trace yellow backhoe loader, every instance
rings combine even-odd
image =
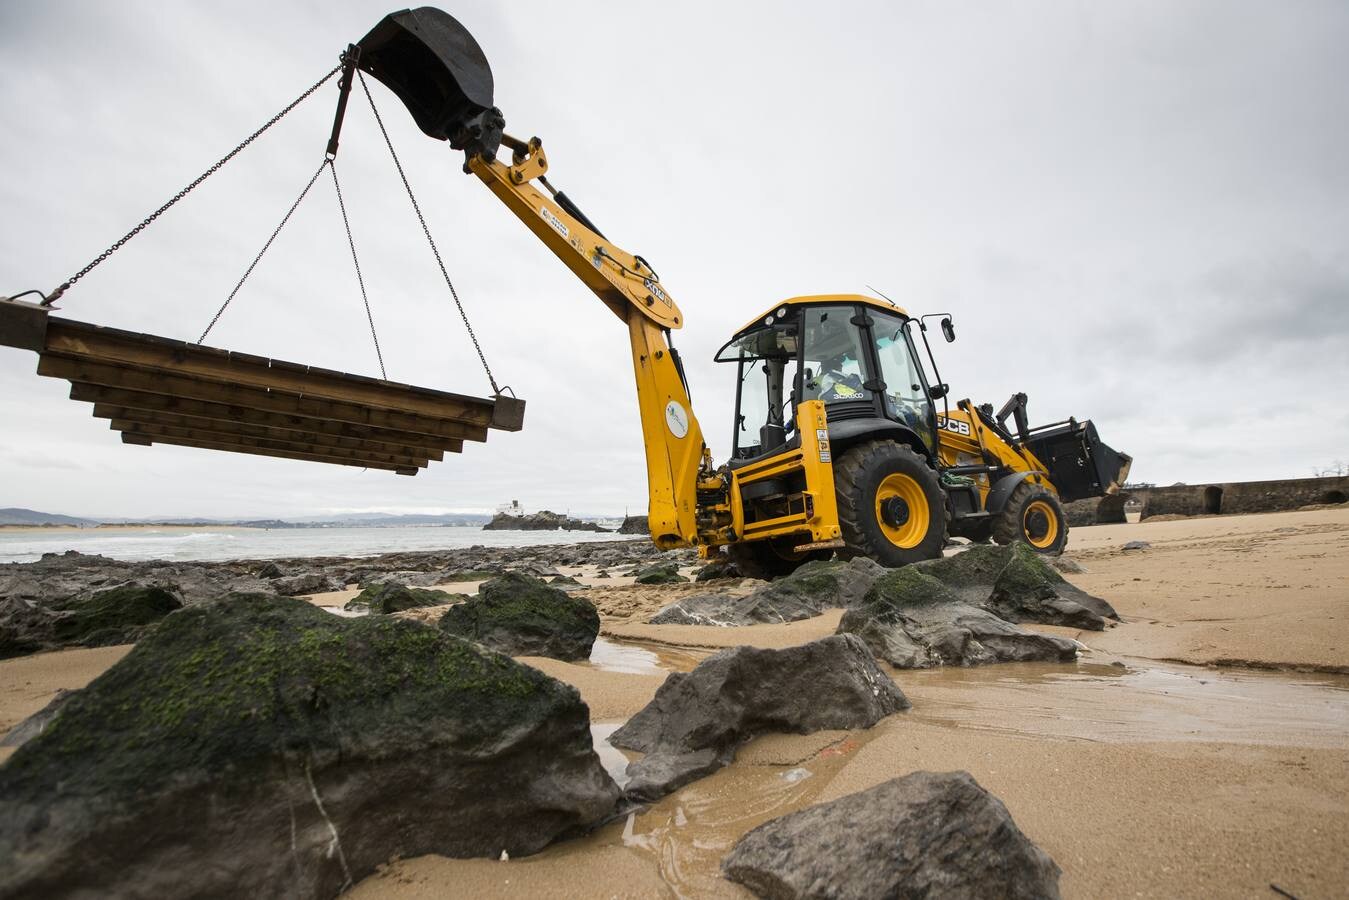
[[[716,466],[691,403],[684,370],[669,336],[685,324],[683,314],[649,262],[614,245],[548,177],[549,163],[539,137],[521,140],[504,133],[505,119],[494,105],[492,72],[478,43],[458,21],[440,10],[427,7],[390,14],[348,51],[343,61],[381,81],[403,102],[424,133],[464,153],[464,171],[477,177],[628,327],[650,486],[649,522],[652,539],[662,548],[697,546],[706,557],[725,549],[747,575],[778,576],[814,558],[866,556],[891,567],[940,555],[950,533],[976,540],[1023,541],[1045,554],[1061,552],[1069,529],[1060,502],[1119,490],[1131,460],[1101,443],[1091,422],[1070,420],[1034,429],[1027,426],[1025,394],[1017,394],[998,414],[963,399],[950,409],[947,384],[928,379],[916,345],[921,339],[936,375],[925,316],[917,318],[887,301],[851,294],[791,297],[755,316],[723,346],[716,359],[734,366],[737,381],[734,440],[729,461]],[[951,316],[938,313],[945,340],[955,339]]]

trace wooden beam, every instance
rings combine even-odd
[[[51,354],[225,384],[292,393],[300,396],[336,401],[489,427],[493,426],[493,400],[443,392],[191,344],[52,317],[48,322],[44,356]]]
[[[318,417],[267,412],[243,406],[224,404],[76,382],[71,385],[70,398],[77,401],[212,420],[243,421],[275,428],[353,438],[429,447],[461,453],[464,440],[486,440],[486,428],[446,424],[445,430],[458,432],[461,436],[451,437],[356,424]]]
[[[292,442],[318,448],[332,448],[409,457],[423,457],[435,461],[443,461],[443,452],[439,449],[378,441],[335,436],[269,427],[245,420],[233,421],[200,418],[99,404],[93,406],[93,417],[139,423]]]
[[[227,447],[239,447],[264,452],[276,451],[286,453],[320,456],[362,465],[379,465],[390,468],[413,466],[423,469],[429,463],[426,459],[399,455],[363,452],[331,448],[317,448],[298,442],[279,441],[201,430],[140,423],[113,419],[109,427],[117,431],[142,435],[156,442],[167,442],[171,439]]]
[[[414,475],[420,470],[416,467],[396,466],[373,462],[362,462],[322,455],[281,451],[270,451],[240,446],[216,444],[211,442],[187,440],[167,437],[158,437],[152,438],[146,435],[132,432],[122,432],[121,437],[122,443],[145,446],[150,446],[155,443],[203,449],[275,457],[310,462],[326,463],[396,472],[397,474]]]
[[[372,427],[382,427],[443,437],[459,437],[475,439],[466,435],[463,423],[342,402],[293,396],[250,387],[219,383],[43,354],[39,359],[38,374],[82,383],[249,408],[266,412],[322,418]]]

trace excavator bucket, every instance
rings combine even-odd
[[[493,77],[483,51],[468,30],[449,14],[430,6],[388,14],[360,42],[359,68],[382,82],[403,102],[423,132],[434,139],[450,141],[451,147],[494,157],[505,122],[493,105]]]

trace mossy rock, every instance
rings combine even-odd
[[[813,561],[803,565],[788,575],[776,579],[754,593],[772,605],[787,605],[794,600],[806,601],[820,609],[851,606],[858,603],[875,581],[888,570],[868,558],[857,558],[846,562],[835,560]]]
[[[0,602],[0,658],[16,657],[38,652],[76,646],[93,647],[133,643],[164,617],[184,605],[177,595],[161,587],[130,583],[73,597],[49,605],[31,604],[15,597]]]
[[[455,596],[443,591],[415,588],[392,582],[386,582],[365,589],[345,604],[343,608],[349,611],[367,610],[372,614],[388,614],[410,609],[444,605],[453,602]]]
[[[448,632],[514,656],[545,656],[565,660],[588,659],[600,626],[598,611],[590,601],[550,586],[538,579],[516,573],[511,573],[484,583],[478,596],[450,608],[440,620],[439,627]]]
[[[957,592],[916,565],[890,571],[878,578],[859,603],[844,613],[836,633],[852,633],[863,639],[876,655],[899,668],[927,668],[937,666],[967,666],[1014,661],[1070,662],[1076,658],[1076,643],[1068,639],[1024,631],[986,609],[967,602]]]
[[[687,583],[689,579],[679,573],[677,563],[671,562],[663,562],[639,568],[636,573],[635,582],[639,584],[650,585],[681,583]]]
[[[41,735],[21,746],[0,771],[0,896],[130,895],[135,894],[333,896],[392,857],[434,853],[449,857],[523,855],[611,813],[619,792],[592,752],[588,710],[575,689],[503,656],[425,625],[383,616],[343,620],[301,601],[262,595],[230,595],[216,603],[184,609],[168,617],[117,664],[67,701]]]
[[[937,579],[960,595],[968,602],[981,603],[987,599],[999,574],[1005,567],[1018,546],[1029,550],[1028,545],[1022,544],[1006,545],[974,545],[954,555],[917,563],[913,567]]]

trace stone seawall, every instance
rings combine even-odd
[[[1349,500],[1349,476],[1330,477],[1137,488],[1117,495],[1085,499],[1064,504],[1070,527],[1126,522],[1126,504],[1136,501],[1141,502],[1141,519],[1164,515],[1194,516],[1289,511],[1311,505],[1344,503]]]

